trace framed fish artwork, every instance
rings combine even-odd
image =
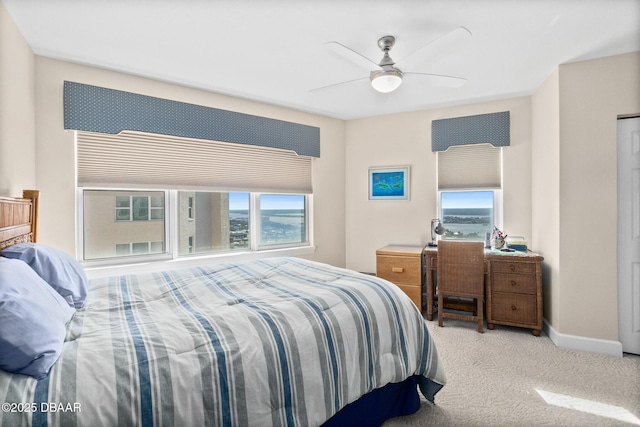
[[[373,167],[369,168],[369,200],[409,200],[410,166],[397,166],[395,167]]]

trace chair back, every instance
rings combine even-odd
[[[439,291],[446,295],[473,298],[483,297],[484,292],[484,243],[482,242],[439,240],[438,245],[437,287]]]

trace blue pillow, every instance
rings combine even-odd
[[[75,312],[62,297],[25,263],[19,260],[0,258],[0,350],[0,369],[15,373],[28,375],[40,380],[47,376],[51,367],[56,361],[61,353],[66,333],[66,325]]]
[[[77,261],[61,250],[41,244],[31,243],[20,243],[11,246],[0,252],[4,256],[8,258],[19,259],[25,262],[66,300],[71,307],[80,308],[84,305],[87,295],[87,279],[84,271]]]

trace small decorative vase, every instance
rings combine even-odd
[[[505,244],[505,240],[501,238],[496,236],[494,240],[494,248],[497,249],[501,249],[503,248]]]

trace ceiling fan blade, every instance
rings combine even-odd
[[[465,78],[453,76],[426,73],[404,72],[403,75],[406,76],[419,76],[421,80],[429,82],[430,85],[449,88],[458,88],[462,86],[466,83],[467,79]]]
[[[445,52],[453,49],[456,44],[471,36],[472,32],[465,27],[461,26],[437,38],[430,41],[398,61],[397,63],[400,68],[413,68],[413,66],[418,64],[419,61],[424,60],[424,57],[427,52]]]
[[[339,42],[335,41],[331,41],[324,44],[328,47],[328,48],[339,55],[364,68],[370,71],[373,66],[376,70],[380,68],[379,64],[368,58],[356,51],[346,46]]]
[[[359,78],[341,82],[323,86],[316,88],[310,90],[310,92],[315,93],[323,90],[332,88],[352,83],[364,80],[369,80],[369,77],[362,77],[364,78]]]

